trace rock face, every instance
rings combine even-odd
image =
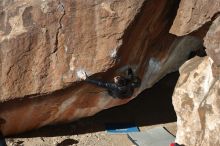
[[[212,66],[213,62],[210,57],[198,58],[200,57],[196,57],[186,62],[180,69],[180,77],[176,86],[173,96],[173,104],[178,117],[177,123],[178,129],[177,133],[176,140],[179,144],[183,144],[187,146],[216,146],[220,145],[219,133],[220,133],[220,87],[220,81],[218,78],[214,78],[212,74]]]
[[[181,0],[177,14],[173,24],[171,28],[170,32],[179,36],[182,36],[190,33],[194,31],[196,31],[200,28],[205,24],[213,19],[219,14],[220,10],[220,1],[218,0],[190,0],[192,1],[185,0]]]
[[[13,1],[3,0],[0,5],[1,11],[1,31],[0,35],[1,55],[1,99],[3,101],[31,95],[47,94],[64,88],[71,85],[77,80],[77,74],[84,70],[91,74],[102,72],[107,70],[116,64],[117,53],[122,43],[122,39],[124,31],[132,22],[134,18],[139,12],[144,1],[126,1],[122,4],[117,1],[82,1],[78,0],[70,1],[49,0],[43,1],[31,1],[23,0],[15,2]]]
[[[178,69],[181,64],[187,59],[190,52],[200,47],[201,43],[198,39],[189,36],[177,38],[177,37],[168,33],[177,9],[179,2],[175,0],[126,0],[122,1],[116,0],[62,0],[58,1],[46,0],[37,1],[33,0],[22,0],[16,1],[0,0],[0,94],[0,117],[4,122],[0,126],[1,132],[5,135],[14,134],[43,126],[49,124],[72,121],[86,116],[90,116],[104,109],[114,106],[126,103],[135,97],[143,90],[150,87],[161,78],[168,73]],[[78,78],[84,70],[89,76],[98,77],[106,80],[110,80],[116,75],[124,73],[128,66],[132,67],[136,74],[143,79],[141,86],[130,99],[114,99],[107,94],[106,90],[95,86],[80,82]]]
[[[219,100],[220,95],[219,92],[220,88],[219,84],[220,74],[220,19],[219,15],[220,9],[220,1],[218,0],[205,1],[195,0],[189,1],[185,0],[181,0],[177,14],[173,24],[170,30],[170,32],[178,36],[189,36],[191,35],[196,36],[202,40],[208,56],[204,58],[195,58],[183,65],[180,70],[180,77],[173,96],[173,102],[178,119],[177,124],[178,124],[178,128],[176,141],[187,146],[215,146],[220,145],[219,137],[220,127],[220,120],[219,109],[220,111]]]
[[[218,0],[205,1],[197,0],[188,1],[186,0],[181,0],[177,14],[172,26],[170,30],[171,33],[176,35],[179,36],[184,36],[188,34],[191,35],[195,35],[196,33],[197,37],[199,37],[204,40],[204,46],[206,47],[206,51],[209,56],[213,59],[215,65],[220,66],[219,47],[220,49],[219,36],[219,32],[220,34],[219,28],[220,20],[219,16],[220,8],[220,1]]]
[[[213,75],[216,77],[219,77],[220,75],[220,17],[217,17],[213,22],[213,24],[211,26],[204,39],[204,45],[205,45],[207,49],[206,50],[207,54],[213,59],[214,63],[212,66]]]

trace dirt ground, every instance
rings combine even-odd
[[[94,116],[85,118],[68,124],[48,126],[19,135],[8,137],[6,139],[8,146],[72,146],[70,145],[77,146],[135,146],[128,138],[126,134],[110,134],[106,133],[105,128],[105,123],[135,123],[139,127],[140,131],[145,131],[156,126],[163,126],[175,136],[176,130],[176,116],[173,108],[171,99],[175,84],[178,78],[178,73],[176,72],[168,75],[155,85],[151,88],[146,90],[138,97],[127,104],[122,106],[116,107],[103,111],[99,113]]]
[[[104,131],[100,131],[98,132],[81,134],[69,135],[62,136],[46,137],[41,137],[21,138],[10,138],[6,139],[8,146],[135,146],[128,138],[126,134],[109,134]],[[176,130],[176,124],[174,121],[173,123],[159,124],[160,125],[147,126],[139,127],[141,132],[142,131],[146,131],[157,126],[162,126],[169,130],[172,134],[175,134]]]

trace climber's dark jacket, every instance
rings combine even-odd
[[[100,87],[105,88],[106,88],[109,94],[110,95],[115,98],[128,98],[132,96],[135,88],[139,87],[141,83],[141,81],[138,77],[133,75],[133,73],[131,69],[128,69],[128,76],[126,77],[121,77],[122,83],[123,84],[117,84],[113,82],[107,82],[102,80],[94,79],[87,77],[85,81],[87,81],[89,83],[94,84]]]

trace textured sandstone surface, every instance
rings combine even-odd
[[[88,74],[92,74],[105,71],[113,66],[116,62],[117,52],[122,43],[122,36],[124,31],[133,20],[138,13],[144,1],[124,1],[123,4],[119,1],[98,0],[94,1],[82,1],[78,0],[70,1],[66,0],[60,1],[44,0],[40,1],[30,0],[25,0],[13,1],[3,0],[0,4],[1,20],[0,37],[1,75],[1,83],[0,90],[2,94],[0,98],[2,101],[30,95],[50,93],[57,90],[62,89],[70,85],[77,80],[77,75],[82,70],[86,70]]]
[[[49,124],[72,121],[86,116],[90,116],[102,110],[128,102],[143,90],[150,87],[166,74],[177,69],[188,57],[190,51],[200,48],[201,42],[193,37],[184,37],[178,38],[168,33],[173,20],[174,15],[178,6],[178,1],[172,0],[156,0],[152,1],[144,0],[127,0],[123,1],[117,0],[98,0],[94,1],[84,0],[62,0],[58,1],[46,0],[39,1],[31,0],[23,0],[15,1],[1,0],[0,5],[0,89],[0,118],[4,119],[5,123],[1,124],[0,128],[3,134],[7,135],[21,132],[36,128]],[[78,78],[84,70],[88,75],[105,79],[110,81],[115,74],[123,74],[128,66],[132,67],[136,74],[142,78],[142,85],[131,98],[122,100],[111,98],[104,89],[80,82]]]
[[[217,77],[220,76],[220,17],[217,17],[213,22],[211,26],[204,39],[204,45],[205,45],[207,49],[206,50],[207,54],[213,59],[214,63],[212,67],[213,75]]]
[[[220,77],[220,19],[219,15],[220,9],[220,0],[195,0],[189,1],[185,0],[181,0],[176,17],[170,30],[170,32],[178,36],[187,36],[191,35],[196,36],[202,40],[207,54],[210,57],[200,58],[194,58],[183,65],[180,70],[180,77],[173,96],[173,102],[178,119],[177,122],[178,128],[176,141],[181,144],[185,144],[187,146],[216,146],[220,145],[219,135],[220,129],[220,116],[219,112],[220,108],[219,103],[220,93],[219,95],[220,85],[219,81]]]
[[[179,144],[183,144],[187,146],[216,146],[220,145],[219,133],[220,133],[220,87],[220,82],[219,78],[214,78],[212,72],[212,66],[213,62],[210,57],[198,58],[200,57],[195,57],[184,64],[180,69],[180,77],[176,86],[173,96],[173,103],[175,110],[177,114],[177,126],[178,130],[177,133],[176,140]]]
[[[180,3],[176,17],[172,26],[170,32],[179,36],[187,35],[188,34],[194,31],[196,31],[200,28],[205,24],[213,19],[217,15],[219,14],[220,10],[220,0],[181,0]]]

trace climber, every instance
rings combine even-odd
[[[109,94],[110,95],[114,98],[119,98],[123,99],[124,98],[128,98],[132,96],[135,88],[136,88],[140,87],[141,83],[141,80],[136,75],[135,77],[131,68],[130,67],[127,71],[127,77],[119,76],[114,77],[114,82],[108,82],[101,80],[95,79],[91,79],[91,78],[87,76],[86,72],[84,72],[84,77],[81,79],[84,79],[86,82],[97,85],[98,86],[104,88],[106,88]]]

